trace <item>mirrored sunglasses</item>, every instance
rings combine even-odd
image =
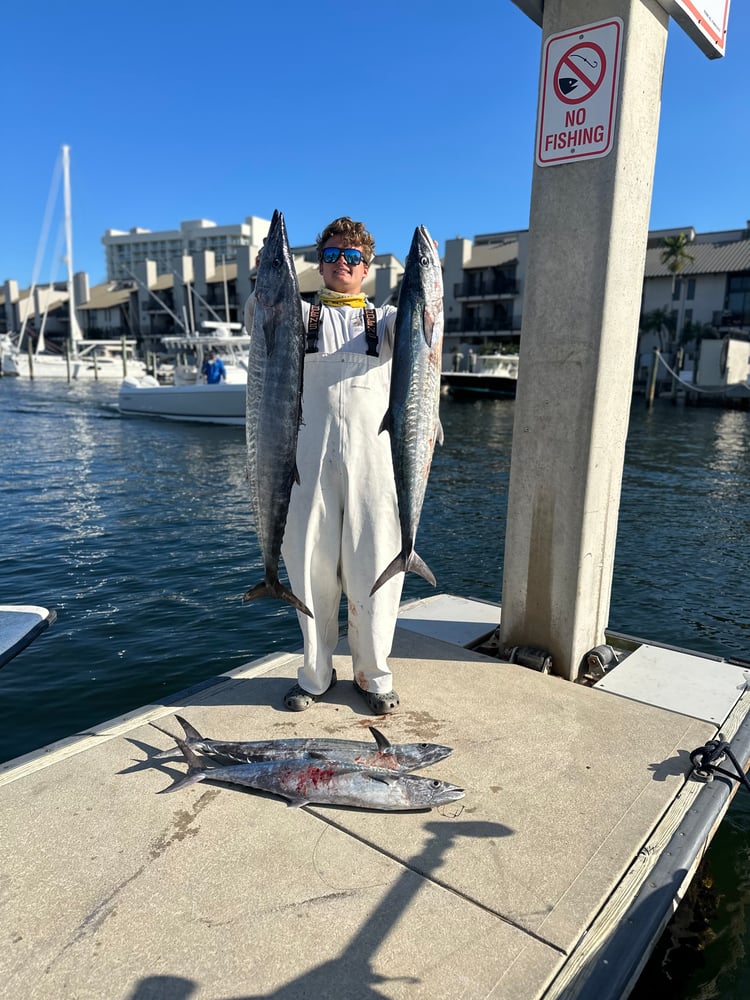
[[[348,266],[357,266],[363,261],[363,254],[361,250],[353,248],[343,248],[329,247],[322,250],[321,258],[323,263],[328,264],[336,263],[342,254]]]

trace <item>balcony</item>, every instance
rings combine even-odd
[[[516,320],[511,317],[474,319],[470,317],[464,318],[451,318],[446,320],[444,330],[446,334],[462,334],[468,336],[481,336],[490,334],[497,336],[520,332],[520,319]]]
[[[518,294],[519,287],[517,279],[497,278],[493,280],[479,281],[464,281],[454,285],[454,299],[473,299],[482,300],[493,297],[512,297]]]

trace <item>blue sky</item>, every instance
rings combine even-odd
[[[0,282],[15,277],[23,288],[31,283],[53,170],[62,144],[71,146],[74,266],[98,282],[106,275],[101,237],[107,229],[176,229],[183,220],[205,218],[224,226],[283,210],[292,244],[310,243],[329,220],[344,213],[364,220],[376,236],[377,250],[405,257],[415,225],[426,224],[442,249],[447,238],[528,227],[542,31],[509,0],[382,0],[378,3],[225,0],[219,4],[133,0],[122,6],[84,0],[31,0],[8,5],[3,14],[2,86],[5,146],[0,162]],[[693,226],[700,231],[741,228],[750,217],[749,94],[750,2],[732,0],[726,57],[710,61],[674,22],[669,33],[650,228]],[[42,282],[65,275],[51,238],[38,275]]]

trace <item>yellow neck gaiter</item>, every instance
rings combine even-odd
[[[320,289],[318,294],[321,304],[332,307],[345,306],[349,306],[355,308],[366,308],[366,298],[365,294],[349,295],[345,293],[340,293],[324,287]]]

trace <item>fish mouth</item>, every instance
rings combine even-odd
[[[457,800],[465,796],[465,789],[457,787],[452,787],[451,789],[447,789],[440,797],[441,804],[443,804]]]

